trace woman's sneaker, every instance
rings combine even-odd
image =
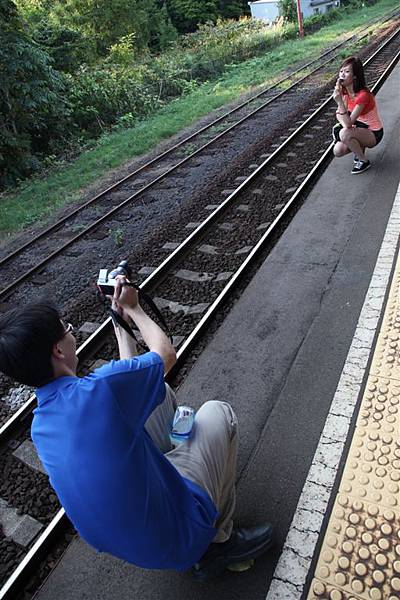
[[[357,174],[361,173],[370,168],[371,164],[369,160],[365,161],[363,161],[359,159],[358,161],[354,161],[354,163],[353,167],[351,171],[351,174]]]

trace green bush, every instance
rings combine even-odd
[[[294,28],[289,25],[271,28],[260,22],[245,18],[239,21],[218,22],[215,26],[205,25],[200,27],[199,31],[186,37],[181,45],[176,44],[171,50],[155,56],[146,55],[139,56],[135,55],[134,40],[128,36],[112,47],[106,60],[95,67],[83,66],[75,74],[68,76],[67,97],[74,123],[89,136],[96,135],[106,127],[132,121],[130,116],[126,121],[122,118],[125,114],[134,115],[138,118],[149,114],[168,100],[189,92],[199,83],[219,76],[229,64],[242,61],[261,53],[273,46],[283,37],[290,37],[296,34]]]
[[[246,18],[203,24],[194,32],[174,41],[175,31],[168,20],[165,7],[157,12],[158,18],[141,33],[142,39],[138,44],[137,29],[121,36],[125,25],[120,19],[113,31],[103,35],[100,24],[109,22],[115,12],[115,6],[108,7],[106,0],[67,0],[63,3],[51,2],[58,10],[47,23],[42,18],[50,0],[20,0],[31,19],[31,28],[40,46],[30,38],[11,0],[0,0],[0,31],[2,38],[0,49],[0,68],[4,74],[4,83],[0,88],[0,117],[4,124],[0,150],[1,184],[7,185],[39,168],[47,156],[61,156],[67,148],[74,149],[103,133],[105,129],[129,127],[167,102],[191,91],[202,82],[217,79],[229,66],[266,53],[281,42],[298,36],[297,22],[289,23],[281,20],[272,27],[258,20]],[[61,17],[68,8],[79,6],[90,8],[90,14],[102,12],[102,21],[94,25],[86,19],[79,27],[79,15],[75,14],[76,27],[63,25]],[[334,9],[329,12],[306,19],[304,25],[305,31],[312,31],[339,17],[342,11]],[[165,26],[163,42],[169,49],[155,55],[145,48],[143,40],[154,34],[154,39],[161,40],[157,33]],[[129,18],[133,18],[138,1],[119,0],[117,6],[123,6]],[[100,60],[96,56],[97,35],[102,36],[102,50],[107,55]],[[236,11],[243,0],[232,0],[225,7]],[[141,6],[148,9],[160,0],[145,0]],[[94,36],[89,36],[84,27],[95,27]],[[220,7],[224,0],[211,0]],[[362,0],[351,0],[352,7]],[[63,74],[52,68],[52,61],[57,67]]]
[[[82,67],[74,76],[68,76],[69,81],[68,92],[68,101],[71,108],[71,116],[75,124],[89,136],[98,135],[105,128],[115,123],[117,118],[127,113],[131,113],[143,116],[148,114],[161,104],[159,98],[153,93],[141,81],[136,79],[137,74],[133,69],[116,67],[90,69]]]
[[[0,89],[0,120],[1,124],[0,151],[0,186],[4,187],[13,183],[19,178],[27,176],[38,168],[40,157],[53,152],[55,147],[63,137],[63,129],[69,117],[62,95],[64,80],[50,65],[50,58],[25,34],[24,25],[17,12],[14,4],[9,0],[0,0],[0,70],[2,79]]]
[[[319,29],[323,26],[339,18],[341,14],[340,9],[334,8],[324,13],[313,15],[304,20],[304,28],[305,32],[311,33]]]
[[[278,4],[279,4],[279,11],[282,16],[287,22],[291,22],[293,23],[297,22],[298,18],[297,11],[297,6],[295,0],[280,0]]]
[[[46,20],[41,20],[32,31],[32,37],[39,45],[53,60],[52,67],[57,70],[71,73],[77,70],[82,63],[93,63],[95,59],[95,47],[92,39],[85,36],[80,32],[57,23],[53,23]]]

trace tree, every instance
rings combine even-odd
[[[176,29],[172,23],[167,9],[166,0],[156,0],[158,9],[154,11],[153,17],[150,14],[150,37],[149,44],[152,50],[162,50],[168,47],[171,42],[177,39],[178,35]]]
[[[167,0],[168,11],[173,24],[180,33],[194,32],[198,25],[210,21],[215,22],[218,16],[218,0]]]
[[[48,19],[44,19],[35,26],[32,32],[32,37],[39,45],[51,58],[53,62],[52,66],[57,70],[70,73],[75,72],[81,64],[94,62],[95,58],[95,49],[91,40],[84,36],[81,32]]]
[[[66,0],[63,4],[64,20],[80,31],[94,42],[98,56],[105,56],[111,46],[117,43],[120,39],[133,34],[136,49],[147,49],[152,33],[152,24],[158,11],[155,0]]]
[[[238,18],[245,15],[249,15],[250,12],[247,0],[218,0],[218,15],[225,19]]]
[[[0,71],[2,75],[2,84],[0,90],[0,186],[9,185],[19,178],[34,170],[37,163],[36,153],[48,151],[51,139],[59,134],[65,112],[65,106],[60,94],[63,85],[62,78],[50,65],[50,59],[26,34],[24,24],[12,0],[0,0]]]
[[[280,13],[286,21],[291,22],[297,22],[298,17],[297,16],[297,6],[295,0],[279,0],[279,7]]]
[[[226,19],[237,18],[241,16],[249,14],[249,10],[247,0],[158,0],[167,3],[168,11],[171,17],[172,22],[180,33],[186,33],[195,31],[199,25],[210,21],[215,23],[219,16]]]

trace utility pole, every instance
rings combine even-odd
[[[300,0],[297,0],[297,12],[299,29],[299,33],[300,37],[304,37],[304,32],[303,28],[302,15],[301,11]]]

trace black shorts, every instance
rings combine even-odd
[[[342,126],[340,123],[336,123],[332,128],[332,132],[333,140],[335,143],[341,141],[340,138],[339,133],[342,128]],[[376,140],[376,144],[377,146],[382,139],[384,133],[383,128],[379,130],[371,130],[371,131],[374,135]],[[368,127],[365,123],[358,121],[357,120],[354,124],[356,127],[369,129],[368,128]]]
[[[370,130],[374,135],[376,140],[376,144],[374,145],[378,145],[381,140],[382,140],[384,132],[382,127],[380,130]],[[365,123],[358,121],[357,121],[353,124],[357,127],[364,128],[370,128]]]
[[[375,137],[376,141],[376,144],[377,146],[382,139],[384,134],[384,131],[382,127],[380,130],[371,130]]]

